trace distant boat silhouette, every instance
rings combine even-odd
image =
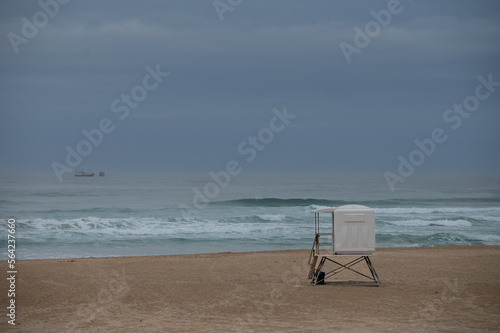
[[[94,173],[86,173],[83,171],[76,171],[75,173],[75,177],[93,177],[94,175]]]
[[[99,171],[99,176],[102,176],[100,177],[105,176],[105,174],[102,170],[100,173]]]

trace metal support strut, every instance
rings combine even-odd
[[[362,256],[355,259],[345,264],[340,263],[326,256],[322,256],[318,267],[315,271],[313,275],[311,283],[315,285],[324,284],[325,280],[347,269],[360,275],[372,281],[374,286],[379,286],[381,282],[368,256]],[[351,267],[363,261],[365,261],[371,274],[371,277],[356,270]],[[326,273],[322,274],[323,268],[327,260],[339,266],[340,266]]]

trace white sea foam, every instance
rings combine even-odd
[[[487,245],[496,245],[500,244],[500,235],[492,235],[490,234],[486,235],[482,234],[478,234],[473,237],[479,240],[483,242]],[[471,236],[469,235],[463,235],[469,237]]]
[[[496,222],[500,223],[500,216],[495,216],[477,215],[471,214],[470,217],[477,220],[484,221],[492,222]]]
[[[416,227],[436,226],[459,227],[471,227],[472,223],[468,221],[464,220],[400,220],[398,221],[392,221],[387,223],[399,226]]]
[[[282,214],[262,214],[256,216],[260,218],[261,219],[267,221],[284,221],[286,217],[286,215]]]
[[[263,239],[270,237],[293,235],[302,232],[301,228],[290,228],[281,222],[285,220],[286,216],[282,214],[271,214],[258,217],[262,221],[244,222],[227,221],[218,219],[202,218],[178,218],[172,219],[150,218],[100,218],[91,216],[77,219],[60,220],[46,219],[20,220],[19,223],[28,226],[23,232],[23,237],[33,240],[54,237],[62,239],[83,240],[103,236],[108,236],[114,239],[141,237],[148,237],[155,238],[160,237],[171,238],[206,239],[246,238],[258,235]]]
[[[496,214],[498,217],[500,214],[500,207],[410,207],[395,207],[393,208],[374,208],[376,214],[404,215],[411,214],[424,214],[447,213],[459,214],[482,213],[489,213]]]
[[[316,205],[309,205],[306,209],[305,211],[309,213],[314,210],[326,208],[330,208],[328,206]]]

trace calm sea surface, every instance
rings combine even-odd
[[[377,247],[437,246],[454,245],[500,245],[500,177],[411,176],[405,184],[399,184],[395,192],[391,192],[382,176],[288,175],[237,175],[228,180],[221,177],[218,185],[209,175],[109,174],[103,177],[68,177],[60,184],[54,175],[0,175],[0,210],[2,220],[0,246],[2,258],[7,258],[7,218],[16,219],[16,258],[21,259],[150,255],[289,249],[310,249],[314,236],[314,216],[310,211],[317,208],[355,203],[375,208]]]

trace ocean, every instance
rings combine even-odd
[[[7,219],[16,219],[16,259],[33,259],[157,255],[294,249],[311,249],[314,237],[314,209],[347,204],[361,204],[376,209],[376,247],[407,247],[469,245],[500,245],[500,177],[473,176],[411,176],[392,193],[382,175],[316,175],[244,174],[218,179],[218,183],[208,174],[114,174],[109,172],[103,177],[67,177],[60,184],[54,175],[0,175],[0,210],[4,223],[1,224],[0,257],[7,259]]]

